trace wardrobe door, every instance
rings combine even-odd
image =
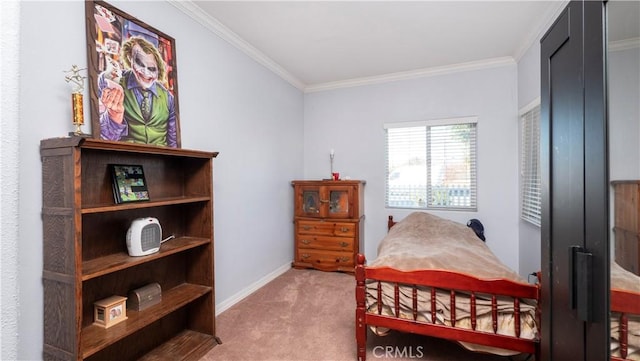
[[[602,361],[608,358],[608,206],[606,130],[604,79],[604,3],[593,1],[571,1],[541,41],[541,148],[542,200],[542,307],[541,354],[543,360],[585,360]]]

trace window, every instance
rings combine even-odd
[[[541,226],[541,210],[540,163],[539,159],[540,147],[540,106],[539,101],[535,101],[532,106],[525,107],[520,116],[521,122],[521,218],[535,225]]]
[[[476,118],[459,118],[418,122],[385,124],[386,138],[386,206],[393,208],[406,208],[464,210],[476,210]]]

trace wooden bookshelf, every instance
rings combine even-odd
[[[215,330],[213,219],[213,160],[218,153],[96,140],[88,138],[70,137],[42,140],[41,145],[43,176],[43,218],[44,360],[196,360],[219,342]],[[141,311],[127,310],[127,319],[109,328],[93,325],[93,303],[111,295],[127,296],[129,291],[153,282],[160,283],[162,290],[162,302]],[[143,166],[150,195],[150,201],[120,204],[114,203],[109,164],[134,164]],[[163,243],[158,253],[140,257],[130,257],[127,252],[126,233],[131,221],[143,217],[155,217],[161,222],[163,238],[172,234],[176,238]]]

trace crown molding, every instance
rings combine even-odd
[[[205,12],[199,7],[189,0],[168,0],[169,3],[224,40],[228,42],[265,67],[298,89],[303,91],[306,85],[296,77],[291,74],[270,58],[243,39],[217,20]]]
[[[243,39],[213,17],[205,12],[190,0],[166,0],[172,5],[218,36],[240,50],[248,56],[292,85],[305,93],[318,92],[343,88],[377,84],[424,77],[484,69],[515,64],[548,27],[552,24],[568,2],[567,0],[558,1],[556,6],[551,8],[547,13],[547,22],[536,33],[532,33],[529,38],[517,52],[515,57],[503,57],[471,62],[386,74],[376,76],[357,78],[339,81],[307,85],[287,71],[270,58]]]
[[[521,116],[530,111],[541,104],[541,98],[542,97],[538,96],[528,104],[523,107],[519,110],[519,116]]]
[[[435,67],[388,74],[377,76],[359,78],[342,81],[330,82],[308,86],[304,89],[305,93],[315,92],[367,85],[419,78],[440,75],[491,68],[517,64],[512,57],[499,57],[485,60]]]
[[[514,57],[517,62],[522,58],[529,48],[539,41],[542,37],[555,21],[565,8],[569,1],[565,0],[559,0],[551,1],[555,4],[548,9],[543,17],[546,19],[539,28],[531,32],[527,38],[516,51]]]

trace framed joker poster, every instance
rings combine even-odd
[[[102,1],[85,1],[87,37],[87,47],[91,120],[93,137],[106,140],[130,142],[181,148],[175,41],[171,37]]]

